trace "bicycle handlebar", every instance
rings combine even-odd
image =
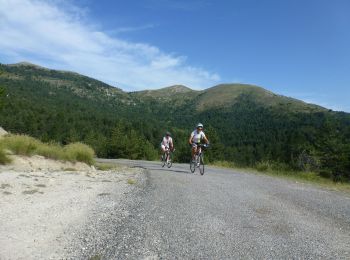
[[[208,144],[204,144],[198,143],[197,146],[200,147],[209,148],[210,146],[209,142]],[[188,144],[191,146],[192,146],[192,144]]]

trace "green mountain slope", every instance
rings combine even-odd
[[[197,107],[199,111],[215,108],[229,107],[236,103],[240,96],[244,95],[248,96],[258,104],[264,107],[276,107],[286,109],[290,111],[307,112],[311,112],[320,111],[324,108],[314,105],[305,103],[299,100],[294,99],[279,95],[277,95],[267,90],[260,87],[251,85],[243,84],[223,84],[208,89],[203,93],[198,101]]]
[[[228,109],[238,102],[241,96],[247,96],[259,106],[269,108],[277,108],[283,111],[298,112],[319,112],[326,111],[327,109],[313,104],[309,104],[299,100],[275,94],[267,90],[257,86],[245,84],[222,84],[200,91],[196,91],[184,86],[177,85],[156,90],[148,90],[130,93],[131,95],[142,100],[161,102],[172,102],[173,105],[177,106],[193,104],[196,112],[201,112],[213,109]]]
[[[239,165],[253,166],[268,161],[294,168],[312,168],[327,176],[341,175],[345,178],[350,176],[349,154],[350,132],[350,114],[335,112],[291,98],[278,95],[257,86],[238,84],[225,84],[199,91],[178,85],[156,90],[148,90],[128,93],[97,80],[71,72],[52,70],[26,63],[10,65],[0,65],[0,84],[7,94],[2,99],[3,107],[0,113],[0,125],[11,132],[26,133],[46,141],[65,143],[76,141],[83,141],[93,146],[100,157],[116,157],[156,159],[160,140],[165,130],[173,131],[177,147],[177,160],[188,161],[189,149],[186,143],[190,132],[198,121],[205,124],[207,134],[214,146],[207,153],[207,160],[225,160],[232,161]]]

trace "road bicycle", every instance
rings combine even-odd
[[[172,164],[172,155],[173,151],[170,150],[169,147],[166,147],[166,149],[163,155],[162,156],[161,160],[162,166],[163,168],[166,164],[168,168],[171,168]],[[175,152],[175,149],[174,150]]]
[[[210,146],[207,144],[197,144],[197,152],[196,152],[194,160],[193,161],[191,157],[190,165],[190,169],[192,173],[194,173],[196,168],[199,168],[199,171],[202,176],[204,173],[204,152],[205,148],[207,148]]]

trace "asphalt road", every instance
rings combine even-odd
[[[267,176],[244,173],[233,170],[208,167],[204,175],[191,174],[187,164],[174,164],[171,169],[161,168],[160,163],[140,161],[118,160],[108,160],[108,162],[115,162],[145,169],[145,179],[138,184],[124,209],[125,216],[122,221],[110,218],[104,225],[111,236],[99,249],[98,257],[105,259],[350,259],[350,196],[339,192],[329,191],[309,185]]]

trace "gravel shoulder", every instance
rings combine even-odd
[[[125,216],[124,205],[125,198],[142,182],[142,171],[123,166],[107,171],[100,171],[83,164],[63,163],[45,159],[39,156],[35,156],[31,158],[15,156],[13,165],[0,167],[0,259],[85,259],[89,257],[84,252],[91,254],[99,251],[99,241],[103,241],[106,236],[103,232],[102,221],[111,218],[110,214],[117,214],[120,219]]]

